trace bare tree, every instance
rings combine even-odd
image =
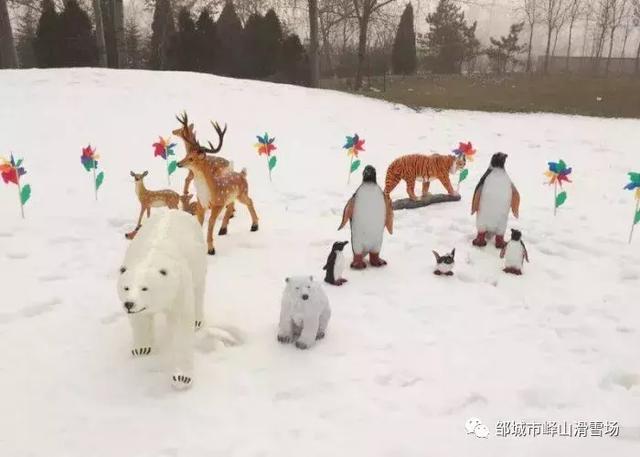
[[[566,59],[566,70],[569,71],[569,67],[572,48],[572,44],[573,32],[575,24],[579,16],[582,11],[583,4],[583,0],[570,0],[566,13],[567,20],[569,21],[569,32],[567,48]],[[587,32],[585,28],[585,35]]]
[[[310,73],[310,83],[311,87],[319,87],[319,39],[318,14],[319,16],[318,7],[318,0],[308,0],[309,16],[310,42],[309,51]]]
[[[359,90],[362,86],[367,47],[368,28],[372,17],[383,7],[393,2],[395,0],[353,0],[354,9],[358,23],[359,30],[358,45],[358,55],[356,75],[354,86],[354,90]]]
[[[18,61],[16,48],[8,10],[7,1],[5,0],[0,0],[0,68],[18,68]]]
[[[628,2],[627,0],[607,0],[611,3],[610,10],[610,20],[609,29],[610,33],[609,42],[610,40],[608,55],[605,68],[605,73],[608,75],[613,51],[614,41],[616,31],[621,26],[624,17],[627,10]]]
[[[116,49],[116,68],[124,68],[126,60],[125,52],[124,25],[124,15],[123,0],[112,0],[113,4],[112,10],[113,12],[113,18],[115,35]]]
[[[107,55],[102,10],[102,5],[100,0],[92,0],[92,5],[94,13],[94,18],[96,29],[96,40],[98,56],[98,65],[101,67],[107,67]]]
[[[532,50],[535,27],[539,22],[540,18],[540,0],[524,0],[521,8],[525,21],[529,29],[529,37],[527,53],[526,72],[530,72],[532,65]]]
[[[633,15],[634,25],[640,25],[640,0],[633,0]],[[640,76],[640,39],[639,41],[636,55],[635,70],[635,74]]]
[[[544,63],[544,74],[548,73],[549,60],[551,52],[551,45],[553,33],[560,27],[564,11],[564,4],[565,0],[543,0],[542,7],[542,20],[547,29],[547,40]]]

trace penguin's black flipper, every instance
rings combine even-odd
[[[524,254],[524,259],[525,259],[527,263],[529,263],[529,259],[527,250],[525,245],[523,241],[520,241],[521,244],[523,248]]]
[[[472,210],[471,214],[473,215],[478,211],[479,207],[480,198],[482,190],[482,187],[486,179],[491,172],[493,168],[488,168],[481,178],[476,187],[474,191],[472,202]]]

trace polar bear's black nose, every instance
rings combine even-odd
[[[309,295],[307,294],[303,294],[302,297],[303,300],[307,300],[309,297]]]
[[[131,310],[134,306],[134,302],[128,301],[126,302],[124,302],[124,306],[127,310]]]

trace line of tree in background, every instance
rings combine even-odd
[[[634,29],[640,29],[640,0],[515,0],[517,14],[523,20],[513,23],[505,36],[490,38],[486,48],[476,37],[477,23],[466,18],[463,7],[465,0],[439,0],[431,12],[416,18],[412,3],[406,4],[400,17],[390,9],[395,0],[306,0],[307,14],[309,41],[304,43],[271,8],[263,15],[269,0],[235,0],[238,9],[231,0],[143,0],[154,11],[149,31],[135,15],[125,16],[123,0],[54,0],[0,0],[0,67],[49,67],[94,65],[106,67],[196,71],[228,76],[271,80],[316,86],[320,77],[351,77],[353,89],[361,89],[365,75],[377,75],[389,72],[408,75],[423,70],[444,75],[488,71],[496,73],[536,70],[532,42],[545,40],[541,72],[549,72],[553,61],[556,72],[558,54],[565,52],[567,72],[573,52],[578,46],[575,31],[578,26],[582,31],[582,55],[592,58],[594,71],[609,72],[615,43],[621,43],[620,55],[624,57]],[[12,32],[7,1],[21,12],[16,41]],[[415,22],[427,19],[428,32],[416,35]],[[285,16],[301,5],[285,2]],[[640,75],[640,46],[638,42],[635,69]],[[566,36],[566,49],[558,50],[559,36]],[[220,14],[214,8],[222,2]],[[132,0],[125,7],[132,9]]]

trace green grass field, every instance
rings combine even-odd
[[[401,77],[403,76],[387,76],[385,91],[382,77],[371,78],[371,89],[361,90],[360,94],[409,106],[415,108],[428,107],[433,108],[475,110],[495,112],[546,112],[608,117],[621,117],[636,118],[640,117],[640,78],[622,77],[601,78],[567,75],[546,76],[520,74],[506,76],[484,75],[464,76],[436,75]],[[346,79],[322,80],[322,87],[350,92]]]

